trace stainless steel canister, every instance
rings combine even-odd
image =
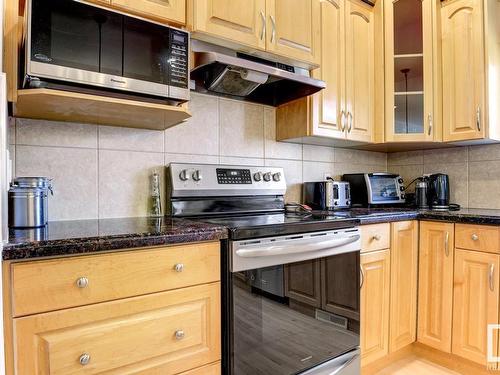
[[[52,188],[50,179],[43,177],[23,177],[21,178],[16,178],[11,185],[8,195],[9,203],[9,227],[14,228],[32,228],[45,226],[48,221],[48,192],[52,192]]]

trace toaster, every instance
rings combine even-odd
[[[331,210],[349,208],[351,199],[350,196],[350,187],[349,182],[342,181],[326,180],[327,181],[313,182],[305,182],[303,188],[303,203],[315,210]]]

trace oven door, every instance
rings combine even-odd
[[[252,255],[257,264],[264,262],[265,266],[231,272],[229,278],[231,287],[229,312],[230,316],[228,357],[224,361],[224,372],[235,375],[250,375],[333,374],[359,374],[359,306],[360,300],[359,235],[355,234],[348,243],[330,247],[329,251],[332,255],[312,259],[307,244],[303,245],[304,252],[298,252],[294,245],[286,246],[299,261],[269,265],[265,262],[266,255],[255,251]],[[276,246],[270,256],[276,259],[275,249],[280,247],[279,241],[275,240]],[[234,266],[235,246],[231,246]],[[318,253],[325,251],[324,247]]]

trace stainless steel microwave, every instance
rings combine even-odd
[[[92,86],[153,96],[183,102],[189,100],[189,32],[144,20],[72,0],[29,0],[27,11],[27,34],[25,48],[25,87],[42,87],[40,82],[55,83],[63,83],[83,87]]]

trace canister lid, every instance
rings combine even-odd
[[[53,179],[46,177],[17,177],[13,180],[12,185],[14,186],[24,188],[36,188],[49,189],[52,187],[51,180]]]

